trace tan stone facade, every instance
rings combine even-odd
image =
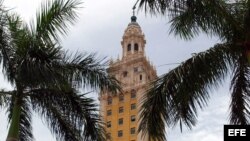
[[[101,104],[100,108],[101,114],[106,125],[106,129],[108,133],[110,138],[109,140],[116,141],[146,141],[146,139],[141,139],[141,135],[137,133],[139,114],[139,109],[140,99],[145,92],[148,83],[152,80],[157,77],[155,68],[148,61],[145,56],[145,47],[146,41],[143,33],[139,25],[136,21],[136,17],[134,15],[131,19],[131,22],[126,29],[121,43],[123,51],[122,52],[122,58],[115,61],[110,60],[110,65],[108,69],[109,73],[114,76],[122,83],[123,93],[118,94],[114,95],[103,92],[101,92],[100,103]]]

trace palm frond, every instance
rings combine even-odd
[[[13,53],[11,54],[9,53],[5,56],[9,57],[8,67],[9,68],[5,69],[6,75],[10,80],[14,81],[15,77],[18,77],[19,81],[24,85],[28,87],[37,87],[40,85],[56,85],[60,84],[61,85],[65,83],[65,81],[62,81],[64,78],[57,70],[53,69],[53,62],[60,60],[61,54],[61,49],[58,45],[50,44],[44,44],[44,42],[39,39],[34,38],[29,32],[26,26],[22,24],[18,15],[13,14],[13,15],[8,16],[8,22],[9,30],[11,38],[10,43],[10,49],[7,51]]]
[[[112,91],[113,92],[121,91],[121,88],[118,81],[113,77],[108,74],[105,68],[105,66],[108,64],[102,60],[104,59],[97,59],[95,54],[89,54],[89,55],[77,53],[73,55],[71,55],[65,54],[64,59],[64,67],[70,72],[67,74],[71,74],[70,78],[76,85],[85,87],[89,87],[96,90],[96,89]]]
[[[76,141],[80,141],[81,139],[80,133],[80,129],[76,127],[77,126],[73,123],[71,123],[69,115],[63,113],[58,105],[55,104],[50,102],[44,101],[37,97],[32,97],[33,107],[34,110],[45,119],[46,122],[52,133],[52,134],[56,135],[56,139],[59,140]],[[62,104],[64,103],[60,103],[64,106],[67,106]]]
[[[162,141],[166,140],[165,132],[166,127],[165,122],[170,120],[171,116],[171,108],[166,106],[170,105],[166,99],[167,94],[163,94],[156,90],[152,90],[147,92],[147,94],[143,96],[142,101],[142,105],[140,111],[140,124],[138,130],[140,133],[141,131],[144,138],[148,136],[148,140],[157,141],[157,140]],[[167,122],[167,125],[171,123]],[[168,97],[169,101],[171,100]]]
[[[250,84],[250,68],[248,63],[243,54],[235,65],[233,78],[231,82],[231,91],[232,89],[231,99],[230,110],[231,108],[230,115],[230,123],[232,124],[241,125],[245,125],[249,124],[250,120],[250,104],[249,106],[250,100],[250,88],[249,90]]]
[[[0,62],[3,55],[5,58],[4,67],[4,71],[8,80],[13,83],[16,76],[22,83],[28,87],[36,87],[45,85],[62,86],[63,84],[67,85],[64,77],[61,73],[57,71],[53,62],[59,62],[61,54],[61,49],[58,45],[53,42],[57,41],[54,39],[50,39],[50,41],[46,41],[45,37],[42,38],[45,33],[47,33],[46,38],[50,38],[50,36],[58,36],[57,30],[60,33],[66,33],[67,26],[69,22],[73,23],[76,18],[76,11],[78,4],[81,4],[76,0],[72,0],[64,1],[57,0],[52,2],[47,2],[42,9],[40,15],[38,16],[37,29],[41,31],[36,34],[42,34],[36,36],[39,38],[35,38],[34,31],[29,32],[27,28],[16,14],[11,14],[7,16],[8,22],[8,29],[5,33],[10,36],[3,35],[6,37],[2,39],[6,39],[7,36],[12,39],[7,40],[5,45],[1,49],[1,54]],[[65,32],[61,31],[64,30]],[[32,74],[33,76],[29,75]]]
[[[29,46],[28,43],[29,38],[27,37],[27,33],[25,30],[25,29],[22,24],[23,24],[20,17],[16,14],[9,14],[7,18],[8,19],[8,23],[9,41],[9,48],[8,48],[6,56],[8,56],[9,60],[8,63],[8,67],[5,67],[5,74],[8,80],[9,81],[13,83],[14,82],[18,72],[18,66],[26,54],[26,51]]]
[[[80,141],[82,140],[80,135],[79,132],[80,132],[79,129],[77,129],[76,130],[75,125],[72,125],[69,119],[68,117],[67,119],[67,115],[63,115],[59,109],[51,104],[46,106],[48,112],[46,112],[46,119],[48,120],[47,123],[49,126],[52,133],[56,135],[57,140],[74,141]]]
[[[231,67],[235,62],[237,58],[238,49],[233,48],[231,44],[219,44],[214,47],[204,52],[199,53],[184,62],[179,66],[159,78],[152,83],[146,95],[142,98],[141,117],[141,122],[139,130],[144,133],[148,133],[149,138],[158,139],[158,140],[165,139],[164,134],[165,126],[161,123],[165,123],[169,126],[174,125],[179,122],[182,129],[182,124],[183,124],[190,128],[196,123],[197,119],[197,108],[203,108],[206,104],[209,97],[209,90],[217,87],[222,81],[227,74]]]
[[[61,59],[60,57],[61,53],[61,48],[57,47],[49,48],[45,48],[33,47],[35,48],[30,48],[25,56],[22,60],[18,65],[19,72],[17,74],[20,80],[22,80],[22,83],[31,88],[44,87],[62,87],[68,83],[67,80],[63,74],[60,70],[58,66],[58,62],[59,64]]]
[[[53,122],[54,126],[51,126],[52,132],[57,135],[57,138],[60,139],[70,140],[74,138],[76,141],[81,139],[78,137],[82,137],[82,140],[103,140],[104,136],[104,131],[101,125],[100,119],[97,113],[96,104],[94,104],[94,100],[90,98],[85,97],[85,95],[78,95],[73,91],[68,91],[68,92],[49,89],[38,89],[36,90],[32,90],[31,94],[34,101],[33,108],[39,113],[47,119],[49,126]],[[51,102],[49,101],[54,101],[52,107],[55,113],[54,114],[50,112],[50,107],[44,105]],[[66,123],[61,122],[62,117]],[[68,126],[64,127],[65,124],[68,124]],[[59,126],[61,128],[55,128]],[[67,129],[67,127],[70,128],[71,129]]]
[[[3,107],[7,106],[8,104],[9,99],[12,95],[13,97],[13,93],[16,91],[10,91],[0,90],[0,108]]]
[[[236,37],[235,33],[241,33],[243,30],[243,26],[242,22],[234,17],[238,17],[243,14],[237,10],[241,5],[237,4],[237,5],[230,3],[226,3],[223,1],[204,0],[200,1],[188,0],[192,3],[186,5],[180,4],[179,8],[170,9],[170,20],[171,26],[170,33],[175,33],[173,34],[178,35],[182,38],[187,39],[191,39],[196,36],[201,32],[203,32],[210,35],[214,35],[218,36],[223,40],[228,39],[226,40],[231,40]],[[237,34],[238,38],[242,36],[241,34]]]
[[[11,37],[12,37],[12,41],[15,42],[12,44],[16,44],[13,46],[17,47],[18,44],[19,46],[20,41],[20,37],[25,36],[25,32],[22,32],[23,25],[21,24],[23,24],[20,16],[16,14],[9,14],[8,17],[8,25],[9,29],[8,27]]]
[[[54,41],[54,40],[58,41],[59,39],[59,33],[63,35],[67,34],[68,27],[71,23],[71,25],[75,22],[77,18],[77,14],[76,11],[81,3],[79,0],[54,0],[53,2],[49,0],[47,0],[46,3],[41,6],[42,7],[40,11],[38,12],[37,13],[36,25],[36,29],[32,29],[33,32],[37,38],[40,38],[46,41]]]
[[[0,91],[0,108],[2,108],[2,107],[5,103],[5,98],[6,100],[5,95],[3,95]]]
[[[10,64],[11,64],[11,49],[12,51],[10,44],[10,39],[11,37],[8,30],[8,13],[1,9],[0,12],[1,16],[0,17],[0,63],[2,66],[2,70],[4,74],[8,74],[8,72],[11,72],[11,68],[12,68]],[[7,77],[10,75],[5,75],[8,79],[13,85],[13,80],[11,80]]]
[[[174,15],[178,15],[184,11],[182,10],[185,10],[189,8],[203,8],[201,7],[195,7],[198,6],[203,6],[203,4],[211,3],[215,2],[211,0],[204,1],[206,0],[140,0],[139,4],[139,8],[141,9],[144,8],[146,13],[147,12],[148,12],[152,14],[160,14],[164,15],[168,13],[170,16],[170,17]]]
[[[183,0],[140,0],[139,3],[139,8],[144,8],[145,10],[145,12],[149,12],[153,14],[158,14],[156,13],[165,14],[167,10],[167,8],[168,8],[175,3],[173,2],[176,1],[185,1]]]
[[[0,92],[0,111],[1,109],[5,104],[6,102],[6,95],[4,93]]]
[[[77,116],[80,116],[84,126],[83,134],[82,134],[86,141],[89,140],[104,141],[106,136],[105,137],[106,133],[104,127],[104,123],[102,123],[99,115],[97,111],[97,108],[98,106],[93,99],[89,98],[86,97],[86,94],[83,94],[71,100],[73,104],[77,102],[78,102],[77,106],[74,107],[78,109],[79,115]],[[82,114],[84,115],[81,115]]]
[[[159,14],[164,15],[167,13],[170,19],[171,26],[170,33],[174,33],[174,34],[179,36],[184,39],[191,39],[198,35],[201,32],[203,32],[210,35],[214,35],[218,36],[223,40],[233,40],[238,39],[243,36],[241,33],[244,33],[243,26],[242,18],[244,18],[244,14],[247,8],[245,0],[240,2],[217,0],[219,1],[209,0],[140,0],[139,7],[142,8],[144,7],[146,12],[148,11],[153,14]]]
[[[17,75],[18,75],[19,79],[24,81],[22,83],[29,87],[33,88],[42,87],[58,87],[62,89],[72,87],[69,85],[73,83],[78,86],[86,88],[89,87],[96,90],[98,89],[111,91],[116,92],[117,90],[121,91],[118,81],[107,73],[105,67],[106,64],[100,59],[96,59],[95,54],[85,55],[87,54],[82,54],[78,53],[69,55],[68,52],[62,51],[60,47],[40,48],[35,47],[29,49],[27,54],[18,65],[18,69],[20,70]]]

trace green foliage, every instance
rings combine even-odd
[[[196,124],[198,115],[197,110],[204,107],[209,99],[209,95],[210,91],[223,84],[224,78],[229,75],[233,76],[231,84],[230,124],[249,124],[250,120],[250,108],[249,104],[250,100],[249,83],[250,78],[249,65],[247,58],[249,58],[250,42],[250,1],[246,0],[236,0],[234,1],[224,0],[140,0],[139,4],[141,8],[145,8],[147,12],[154,14],[168,15],[171,24],[170,31],[173,34],[187,40],[190,40],[202,33],[214,36],[219,37],[222,43],[218,44],[204,52],[199,53],[183,62],[182,64],[165,74],[161,76],[151,84],[149,90],[143,99],[141,111],[142,112],[141,119],[142,121],[138,130],[148,135],[151,140],[166,140],[165,133],[165,126],[170,127],[179,123],[181,128],[183,124],[190,128]]]
[[[47,0],[41,7],[37,14],[37,17],[34,23],[28,24],[24,23],[18,15],[2,9],[2,5],[0,5],[0,62],[4,76],[13,86],[14,90],[8,92],[4,90],[0,92],[0,109],[6,106],[10,125],[8,138],[17,138],[21,141],[34,141],[32,131],[32,111],[41,116],[46,122],[51,132],[55,135],[57,140],[76,141],[86,141],[90,140],[97,141],[105,140],[105,132],[98,113],[97,106],[92,98],[87,98],[86,94],[82,94],[77,90],[80,88],[90,88],[93,90],[106,90],[114,92],[121,90],[118,81],[106,72],[104,59],[97,59],[96,54],[78,53],[71,53],[62,49],[60,42],[60,37],[67,34],[69,26],[75,23],[77,19],[77,12],[80,2],[77,0],[57,0],[51,1]]]
[[[49,1],[41,6],[41,8],[39,12],[37,12],[36,27],[35,25],[33,29],[30,30],[36,35],[36,38],[41,38],[47,42],[49,41],[52,42],[54,40],[58,41],[59,37],[59,35],[64,35],[67,33],[69,24],[74,24],[77,18],[77,14],[76,11],[81,3],[81,2],[74,0],[56,0],[54,1]]]

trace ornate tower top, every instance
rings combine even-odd
[[[140,56],[144,56],[144,50],[146,42],[145,38],[140,26],[137,22],[137,18],[134,14],[134,10],[133,12],[133,16],[131,17],[131,21],[128,25],[128,26],[125,30],[121,43],[123,50],[123,54],[122,58],[125,58],[135,56],[139,57]]]

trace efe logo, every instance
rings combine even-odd
[[[250,125],[224,125],[224,141],[247,141],[250,139],[248,139],[250,136]]]
[[[228,136],[246,136],[246,129],[228,129]]]

